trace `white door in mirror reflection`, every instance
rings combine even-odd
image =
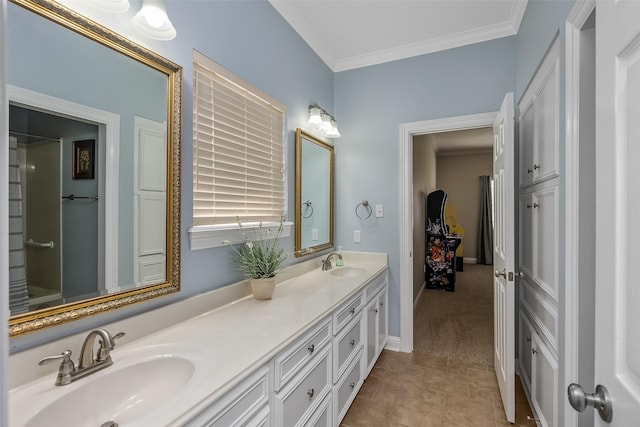
[[[166,185],[166,124],[136,116],[135,121],[134,150],[134,219],[134,274],[136,285],[146,285],[160,283],[166,280]]]

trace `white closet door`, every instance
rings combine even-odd
[[[164,166],[166,157],[166,124],[135,116],[134,159],[134,219],[134,280],[137,285],[146,285],[164,282],[166,278],[166,173]]]

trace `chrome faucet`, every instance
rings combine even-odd
[[[342,260],[342,255],[338,253],[334,252],[335,253],[330,253],[324,261],[323,259],[322,266],[322,271],[332,270],[331,258],[334,256],[337,256],[339,260]]]
[[[107,331],[103,329],[97,329],[90,332],[86,338],[82,346],[77,368],[71,359],[72,350],[65,350],[61,355],[46,357],[39,361],[39,365],[43,365],[62,358],[55,385],[66,385],[112,365],[113,363],[110,353],[115,347],[115,340],[124,336],[125,332],[121,332],[113,336]],[[99,338],[99,347],[97,351],[94,348],[96,338]]]

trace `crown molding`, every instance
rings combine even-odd
[[[512,9],[508,20],[502,23],[462,32],[440,38],[427,40],[340,59],[335,56],[320,37],[315,33],[307,20],[299,14],[293,2],[270,0],[268,1],[327,65],[334,72],[340,72],[403,59],[500,38],[517,34],[525,11],[528,0],[513,0]]]

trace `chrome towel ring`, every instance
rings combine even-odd
[[[302,218],[310,218],[313,214],[314,210],[313,209],[312,202],[309,200],[308,200],[302,204],[305,206],[306,206],[306,210],[309,210],[310,208],[310,213],[307,215],[306,216],[303,214]]]
[[[361,219],[366,219],[370,217],[372,213],[372,208],[368,201],[364,200],[357,205],[356,204],[355,212],[356,216]],[[367,215],[362,217],[359,213],[358,209],[361,205],[367,211]]]

